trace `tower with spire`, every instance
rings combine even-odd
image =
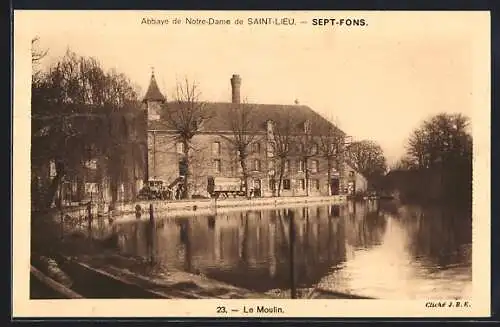
[[[152,67],[151,77],[149,85],[146,93],[143,99],[143,102],[147,111],[148,120],[160,120],[160,115],[161,106],[166,100],[166,99],[159,89],[156,80],[154,70]]]
[[[146,163],[147,169],[146,167],[145,181],[147,181],[151,178],[156,178],[156,164],[157,160],[156,149],[156,133],[150,131],[150,123],[161,120],[160,114],[162,106],[166,101],[165,97],[160,91],[156,81],[154,70],[152,67],[151,77],[149,85],[145,95],[142,101],[144,105],[147,117],[147,144]]]

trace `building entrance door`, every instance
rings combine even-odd
[[[339,195],[339,188],[340,184],[339,183],[339,179],[337,178],[332,178],[330,183],[331,195]]]
[[[254,197],[260,197],[261,195],[261,183],[260,179],[254,179],[253,183],[254,193]]]
[[[269,189],[272,193],[272,196],[275,196],[276,188],[276,180],[273,178],[272,177],[269,181]]]

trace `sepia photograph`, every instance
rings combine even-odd
[[[15,305],[23,315],[138,315],[283,317],[296,316],[348,316],[370,314],[433,316],[489,314],[489,204],[490,25],[488,12],[348,12],[16,11],[14,21],[14,258],[14,288]],[[133,300],[144,314],[114,300]],[[178,302],[139,302],[147,299],[188,301]]]

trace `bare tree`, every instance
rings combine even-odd
[[[408,140],[407,149],[407,159],[411,161],[413,167],[419,169],[451,164],[464,159],[471,161],[472,151],[472,138],[467,130],[470,122],[468,117],[458,114],[439,114],[421,123],[423,124],[413,132]]]
[[[408,165],[410,169],[416,170],[418,174],[424,174],[426,170],[433,171],[439,178],[444,190],[441,197],[456,202],[471,203],[472,199],[471,195],[472,191],[473,141],[469,129],[470,119],[462,114],[452,114],[442,113],[436,115],[425,121],[412,134],[408,142],[406,156]],[[425,196],[425,192],[422,192],[421,196]]]
[[[258,140],[256,121],[254,115],[255,106],[247,103],[240,103],[234,105],[231,109],[228,119],[230,124],[231,131],[231,135],[221,134],[220,136],[228,142],[231,148],[237,155],[238,162],[242,169],[243,178],[246,196],[250,197],[249,180],[249,170],[247,166],[247,159],[249,155],[251,145]]]
[[[372,181],[384,175],[387,169],[387,163],[382,148],[376,142],[367,140],[352,142],[347,149],[346,154],[350,164],[352,164],[354,169],[364,175],[367,179]]]
[[[305,179],[306,195],[309,195],[309,180],[310,176],[309,163],[309,159],[316,155],[318,151],[318,145],[315,133],[313,131],[314,129],[313,122],[308,120],[304,122],[303,127],[303,131],[295,137],[299,157],[302,161],[304,165]]]
[[[282,188],[283,178],[286,172],[287,164],[290,157],[294,140],[293,133],[293,121],[290,115],[286,114],[279,122],[273,122],[272,130],[272,134],[270,142],[270,149],[274,158],[278,159],[274,162],[278,163],[275,168],[278,172],[278,181],[277,196],[280,196]],[[291,170],[291,167],[287,168]]]
[[[406,152],[394,168],[400,172],[390,174],[388,181],[389,187],[397,189],[401,197],[421,201],[427,201],[431,200],[450,201],[456,204],[471,206],[472,196],[473,140],[469,129],[470,119],[462,114],[439,113],[422,122],[420,126],[413,131],[408,140]],[[439,187],[430,193],[427,185],[437,185],[432,183],[438,183]]]
[[[42,50],[44,49],[40,49],[38,45],[40,40],[41,39],[37,36],[31,40],[32,50],[32,63],[37,62],[38,62],[48,54],[48,49]]]
[[[114,72],[106,73],[94,58],[80,57],[68,50],[64,57],[49,68],[47,73],[38,80],[32,82],[32,171],[36,172],[39,167],[54,162],[55,174],[45,194],[42,207],[50,206],[64,176],[78,177],[82,170],[85,162],[96,157],[102,158],[102,165],[112,174],[116,174],[116,182],[125,175],[123,171],[122,158],[136,146],[131,144],[130,133],[138,126],[128,126],[128,122],[135,121],[140,123],[141,119],[133,119],[139,112],[137,108],[137,96],[127,78],[123,75]],[[34,60],[39,60],[39,55]]]
[[[182,165],[184,172],[184,192],[183,197],[189,197],[190,193],[188,180],[190,172],[190,151],[193,151],[192,142],[194,136],[200,133],[205,122],[211,118],[211,114],[209,106],[201,100],[201,93],[196,82],[191,82],[186,78],[183,83],[179,82],[177,83],[173,101],[165,104],[165,114],[166,120],[174,132],[174,139],[178,142],[182,143],[183,147],[183,154]]]
[[[431,153],[428,153],[427,148],[427,138],[424,130],[416,129],[411,135],[408,141],[407,148],[407,155],[406,159],[408,168],[413,166],[418,169],[430,167],[431,157],[430,159]]]
[[[344,149],[345,137],[344,133],[332,124],[330,124],[325,134],[319,136],[319,141],[320,153],[322,157],[326,160],[327,164],[327,169],[328,183],[330,183],[332,178],[332,169],[335,168],[341,175],[343,171],[342,166],[344,159]],[[329,195],[331,195],[331,187],[329,187]]]
[[[41,76],[41,72],[39,68],[40,61],[48,54],[48,49],[44,49],[40,48],[39,43],[40,40],[38,36],[35,36],[31,41],[31,47],[32,69],[32,80],[33,82],[37,82],[40,80]]]
[[[206,192],[206,176],[209,174],[210,168],[207,164],[206,159],[198,154],[207,151],[208,146],[201,142],[196,142],[196,144],[191,144],[191,150],[189,153],[189,174],[190,172],[189,187],[190,191],[194,194],[200,195]]]

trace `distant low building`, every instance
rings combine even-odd
[[[344,167],[345,167],[346,184],[346,189],[344,190],[345,194],[352,195],[356,194],[365,193],[368,189],[368,181],[366,177],[352,167],[352,165],[345,163]]]

